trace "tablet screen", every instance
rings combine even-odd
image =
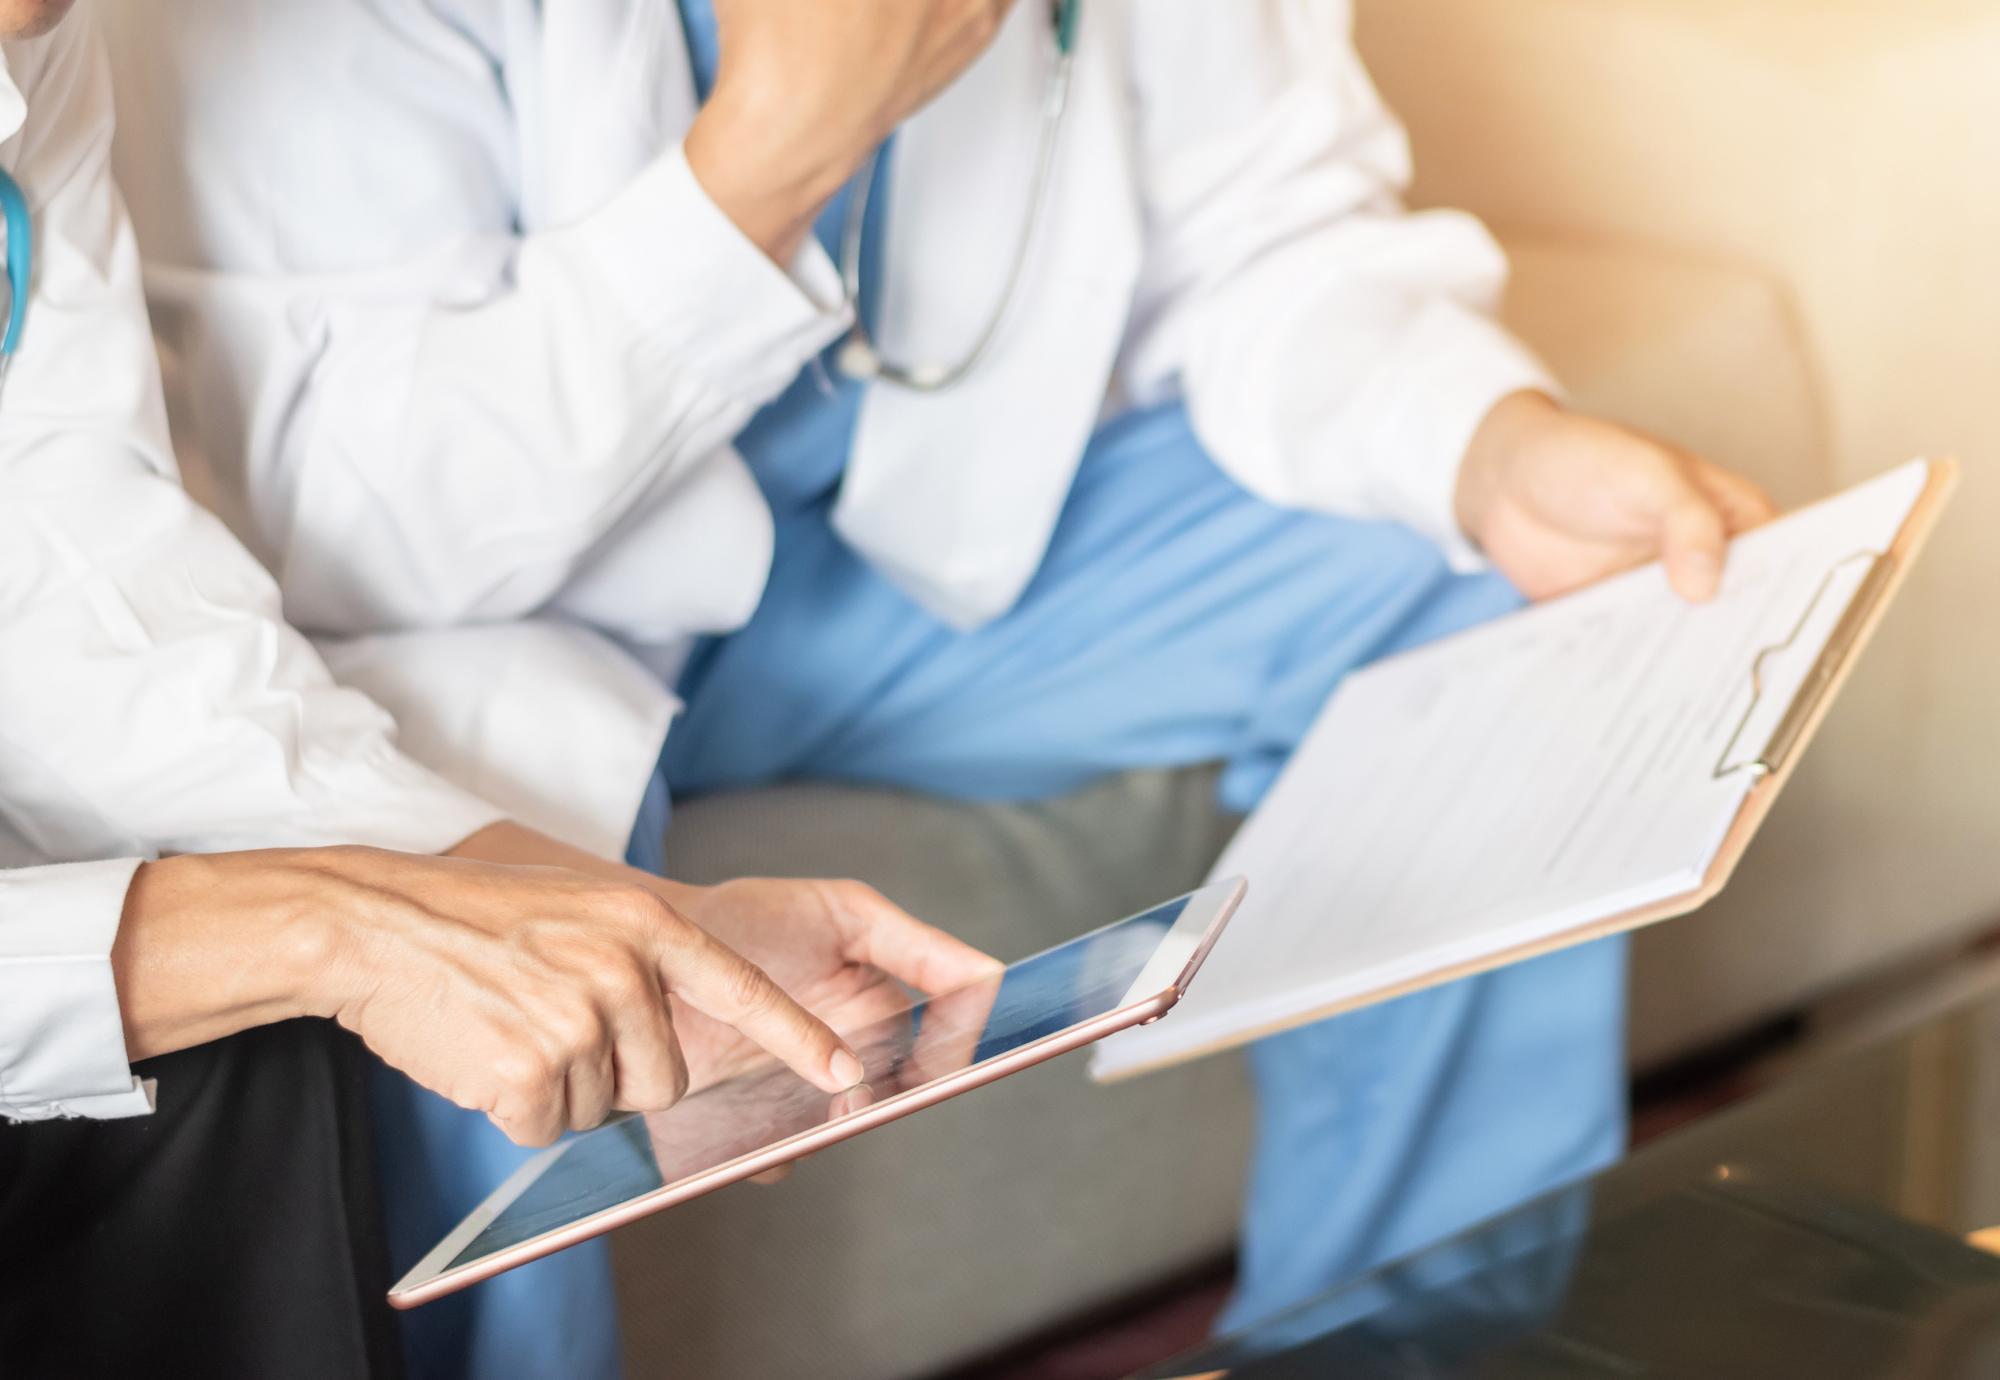
[[[1165,991],[1186,966],[1205,927],[1176,926],[1191,905],[1226,917],[1211,889],[1163,905],[1008,967],[985,982],[925,1001],[896,1000],[892,1012],[844,1034],[867,1068],[867,1081],[849,1092],[831,1096],[774,1062],[703,1089],[663,1113],[627,1116],[561,1142],[525,1166],[399,1286],[398,1293],[522,1243],[561,1229],[898,1096]]]

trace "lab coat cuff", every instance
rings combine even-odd
[[[613,297],[631,314],[632,324],[662,365],[697,370],[738,403],[754,409],[781,392],[809,360],[837,338],[852,320],[838,274],[824,249],[810,236],[789,265],[780,267],[709,197],[678,146],[667,152],[582,227]]]
[[[337,680],[361,691],[396,717],[403,751],[499,808],[496,813],[604,858],[621,858],[677,701],[658,678],[602,636],[552,619],[322,641],[317,646]]]
[[[1377,453],[1374,481],[1381,509],[1439,544],[1452,568],[1464,573],[1485,568],[1485,556],[1456,520],[1456,483],[1473,438],[1495,405],[1512,394],[1531,390],[1561,397],[1559,384],[1532,352],[1488,316],[1455,303],[1440,302],[1428,307],[1416,328],[1414,347],[1401,356],[1412,365],[1403,373],[1380,434],[1395,440]]]
[[[24,1122],[72,1119],[113,1120],[150,1115],[156,1108],[156,1080],[133,1077],[126,1088],[114,1093],[68,1097],[59,1101],[37,1102],[13,1102],[0,1098],[0,1121]]]
[[[150,1092],[131,1074],[111,961],[126,894],[140,860],[125,859],[0,871],[0,1119],[37,1120],[71,1116],[110,1118],[145,1114],[152,1109]]]
[[[385,743],[351,764],[351,769],[329,779],[311,817],[309,833],[293,841],[302,846],[324,843],[353,843],[417,854],[441,854],[483,829],[508,817],[505,810],[456,784],[416,760],[398,744]]]

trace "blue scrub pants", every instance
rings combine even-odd
[[[1239,812],[1253,807],[1341,677],[1366,663],[1515,609],[1520,597],[1499,577],[1453,575],[1435,547],[1400,527],[1279,510],[1240,489],[1203,452],[1179,406],[1121,416],[1094,437],[1040,571],[1010,614],[969,634],[945,626],[882,579],[830,529],[830,497],[787,494],[783,476],[762,476],[779,524],[772,579],[751,623],[699,652],[680,686],[689,708],[670,736],[661,767],[675,794],[806,777],[871,782],[964,799],[1025,799],[1064,793],[1111,771],[1225,761],[1220,803]],[[1612,939],[1399,1000],[1258,1043],[1249,1054],[1260,1106],[1235,1296],[1225,1328],[1264,1316],[1611,1162],[1624,1145],[1623,943]],[[407,1337],[418,1377],[610,1376],[618,1366],[607,1252],[600,1241],[531,1265],[410,1315]],[[399,1270],[422,1253],[526,1157],[484,1122],[387,1073],[378,1088],[391,1237]],[[644,861],[651,819],[635,835],[634,861]]]

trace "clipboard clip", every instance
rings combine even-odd
[[[1783,639],[1760,649],[1751,667],[1751,698],[1719,757],[1711,776],[1719,780],[1746,773],[1760,780],[1781,771],[1859,638],[1890,580],[1896,559],[1885,551],[1861,550],[1844,557],[1829,568],[1793,627]],[[1844,571],[1865,561],[1869,567],[1843,615],[1785,713],[1762,750],[1752,757],[1735,761],[1740,742],[1755,717],[1766,692],[1765,673],[1767,662],[1791,649],[1804,634]]]

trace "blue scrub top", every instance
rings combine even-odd
[[[776,511],[792,511],[829,497],[837,487],[847,463],[864,384],[842,376],[834,366],[837,343],[797,376],[788,388],[755,415],[734,441]],[[704,102],[712,88],[718,64],[719,40],[711,0],[679,0],[697,91]],[[876,164],[876,181],[863,231],[863,288],[876,284],[887,181],[888,147]],[[838,256],[841,236],[859,175],[828,203],[814,224],[814,234],[830,255]],[[863,291],[863,314],[872,314],[872,292]]]

